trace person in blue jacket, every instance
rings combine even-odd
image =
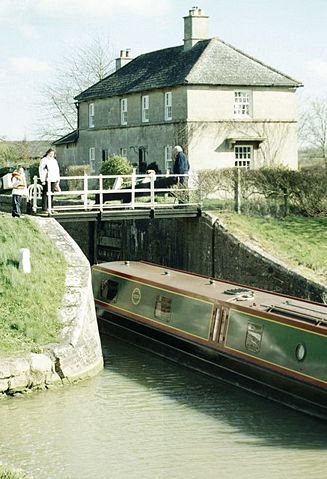
[[[173,174],[177,174],[175,175],[181,174],[181,175],[189,173],[190,165],[187,157],[184,153],[182,147],[178,145],[176,145],[173,150],[173,156],[175,157],[175,161],[173,167]],[[187,180],[188,178],[184,176],[179,176],[181,177],[177,177],[177,181],[182,184],[187,185]]]

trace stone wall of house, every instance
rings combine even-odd
[[[192,169],[233,167],[235,159],[233,144],[228,139],[246,139],[242,143],[253,147],[252,167],[258,167],[269,164],[284,164],[292,168],[297,169],[296,91],[291,88],[254,87],[250,88],[252,110],[249,118],[238,118],[234,116],[234,87],[189,86],[154,90],[146,93],[149,98],[149,122],[142,122],[142,92],[126,95],[127,103],[127,125],[121,125],[120,97],[98,99],[94,101],[94,126],[89,128],[88,102],[81,102],[79,109],[79,139],[74,150],[60,146],[57,151],[59,162],[63,165],[70,163],[85,164],[89,163],[89,148],[95,147],[96,172],[105,157],[115,154],[120,154],[122,149],[130,162],[138,164],[140,148],[144,148],[147,163],[156,162],[163,173],[166,169],[165,160],[165,147],[180,144],[187,150]],[[165,116],[164,94],[169,90],[172,94],[172,120],[166,121]]]
[[[92,291],[90,265],[78,246],[59,223],[53,219],[33,217],[33,220],[38,226],[51,240],[63,254],[67,262],[66,291],[59,314],[63,327],[59,343],[44,345],[42,353],[30,353],[18,358],[0,358],[0,394],[12,395],[18,392],[23,392],[30,390],[47,388],[51,386],[74,382],[95,375],[103,368],[103,360]]]

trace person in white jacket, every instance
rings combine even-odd
[[[48,206],[48,199],[47,195],[48,191],[48,182],[50,181],[51,192],[60,191],[60,185],[59,187],[60,177],[60,172],[58,163],[55,157],[55,152],[53,149],[49,149],[41,160],[39,167],[39,176],[41,183],[43,187],[42,192],[42,210],[47,212]]]

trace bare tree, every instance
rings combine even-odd
[[[108,39],[98,38],[94,38],[90,43],[70,52],[69,56],[63,58],[61,62],[56,65],[56,72],[51,83],[45,87],[42,96],[40,125],[40,135],[45,138],[57,138],[75,129],[77,124],[77,114],[74,99],[75,96],[95,83],[103,79],[113,71],[113,65],[114,53],[112,45]]]
[[[327,97],[321,97],[311,100],[308,104],[306,109],[301,115],[301,119],[300,123],[301,127],[299,133],[301,136],[303,143],[314,149],[323,160],[326,170],[327,168]]]

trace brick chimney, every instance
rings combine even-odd
[[[116,58],[116,71],[127,64],[128,63],[132,60],[131,54],[131,50],[128,48],[129,49],[122,50],[121,49],[119,58]]]
[[[208,37],[208,19],[209,17],[205,15],[202,9],[196,6],[189,10],[189,16],[184,17],[184,50],[187,50],[193,47],[198,41],[210,38]]]

